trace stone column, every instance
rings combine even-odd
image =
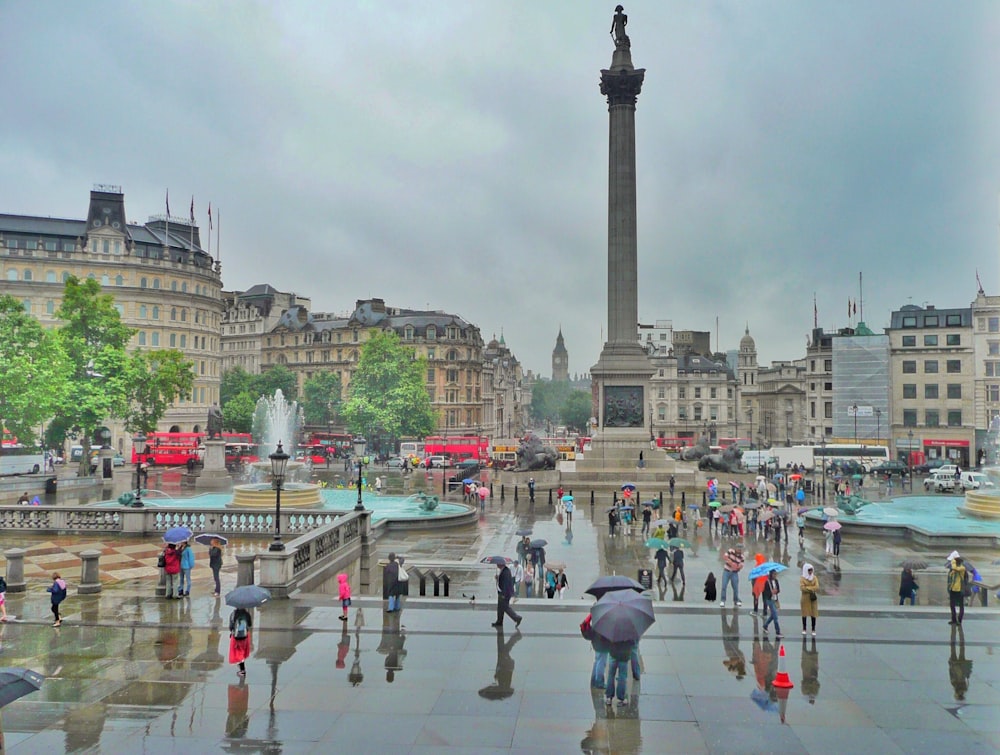
[[[7,564],[6,570],[7,592],[11,593],[26,592],[26,583],[24,577],[24,566],[23,561],[26,551],[23,549],[16,548],[5,551],[5,556]]]
[[[100,580],[99,560],[101,552],[97,550],[87,550],[80,553],[81,561],[81,573],[80,582],[77,589],[78,594],[92,594],[101,592],[102,588]]]
[[[236,554],[237,566],[237,586],[250,585],[255,584],[255,576],[254,572],[255,568],[256,554]]]

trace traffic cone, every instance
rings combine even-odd
[[[781,723],[786,723],[786,713],[789,695],[789,691],[788,688],[776,688],[775,691],[778,702],[779,714]]]
[[[779,648],[778,668],[775,678],[772,683],[773,687],[781,689],[790,689],[795,686],[791,681],[786,670],[785,649],[783,643]]]

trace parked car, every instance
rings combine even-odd
[[[961,473],[960,481],[963,489],[970,490],[984,488],[994,488],[995,486],[993,482],[988,476],[981,472],[976,472],[966,471]]]
[[[945,459],[928,459],[925,463],[913,466],[913,473],[922,475],[927,474],[931,474],[945,464]]]
[[[851,460],[833,461],[829,466],[827,472],[832,475],[840,475],[849,476],[857,474],[865,475],[866,471],[864,465],[857,461]]]
[[[896,460],[890,460],[872,468],[871,473],[882,476],[891,475],[904,476],[908,471],[908,467],[906,463]]]
[[[424,467],[431,468],[442,468],[448,466],[448,461],[446,457],[442,456],[429,456],[422,462]]]
[[[120,454],[115,454],[112,458],[112,463],[114,467],[124,467],[126,464],[126,460],[124,456]]]
[[[944,464],[938,468],[935,472],[937,474],[948,474],[954,477],[956,477],[958,473],[959,469],[957,465],[953,464]]]
[[[955,478],[953,473],[941,473],[940,469],[924,480],[923,484],[925,491],[944,492],[954,492],[958,484],[958,480]]]
[[[394,456],[387,459],[386,466],[391,469],[394,468],[404,468],[406,465],[406,460],[398,456]]]

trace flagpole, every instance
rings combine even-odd
[[[221,245],[220,241],[221,223],[221,209],[217,208],[216,232],[217,236],[216,251],[216,261],[219,262],[220,260],[220,255]]]
[[[863,303],[863,273],[859,271],[859,289],[860,311],[860,320],[864,322]]]
[[[164,249],[169,249],[169,219],[170,215],[169,202],[169,188],[166,191],[166,226],[164,244]]]
[[[208,221],[209,219],[208,228],[208,253],[211,258],[211,254],[212,242],[211,244],[212,226],[211,204],[209,201],[208,208]]]
[[[195,223],[194,210],[194,197],[192,196],[190,211],[190,239],[189,243],[190,245],[190,249],[193,253],[194,250],[193,235]]]

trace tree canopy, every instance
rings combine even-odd
[[[94,431],[106,417],[124,416],[128,405],[130,370],[125,348],[134,331],[121,322],[121,318],[111,295],[102,293],[100,284],[92,279],[81,281],[72,275],[66,282],[63,301],[55,316],[64,323],[56,330],[56,336],[68,360],[69,377],[60,412],[82,434],[84,450],[79,472],[80,477],[89,475],[89,447]]]
[[[379,434],[394,439],[404,436],[424,437],[434,430],[435,417],[426,387],[427,359],[415,356],[414,349],[403,344],[395,332],[374,330],[362,348],[357,367],[352,375],[348,390],[348,397],[342,408],[342,415],[350,431],[355,434]]]
[[[129,392],[125,411],[122,416],[126,429],[132,432],[148,432],[155,430],[157,423],[178,396],[190,394],[194,381],[193,362],[186,360],[181,352],[173,349],[165,349],[148,352],[138,351],[129,360]]]
[[[573,390],[566,399],[561,408],[560,413],[562,424],[582,434],[587,434],[589,420],[593,413],[592,398],[591,394],[581,390]]]
[[[22,303],[8,294],[0,297],[0,417],[6,430],[25,445],[34,444],[40,424],[55,414],[67,389],[68,365],[54,335],[44,329],[38,321],[26,312]]]
[[[342,404],[342,386],[340,377],[332,371],[322,371],[305,381],[303,388],[303,396],[302,403],[304,411],[305,423],[312,425],[326,425],[335,421],[339,414]]]

